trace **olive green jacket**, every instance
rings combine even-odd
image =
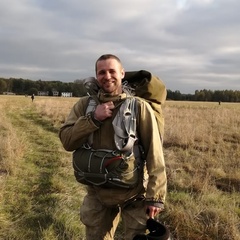
[[[146,202],[150,205],[158,206],[163,204],[165,200],[167,185],[166,172],[161,139],[159,133],[157,124],[153,110],[148,103],[140,98],[139,98],[139,108],[137,118],[137,132],[139,140],[144,149],[146,162],[146,168],[147,178],[142,178],[137,187],[130,189],[112,188],[112,189],[93,186],[88,188],[96,189],[96,195],[103,204],[111,206],[121,204],[139,195],[144,194],[146,198]],[[126,94],[123,93],[116,97],[107,97],[102,94],[99,98],[100,102],[104,102],[113,101],[115,106],[112,118],[105,119],[101,124],[97,124],[92,118],[90,114],[85,115],[89,97],[83,97],[74,105],[66,121],[59,131],[59,136],[64,148],[68,151],[73,151],[75,150],[88,141],[88,137],[93,133],[93,149],[108,149],[115,150],[114,133],[112,122],[119,108],[121,102],[126,98]]]

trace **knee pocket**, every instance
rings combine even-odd
[[[98,200],[88,196],[87,195],[84,199],[82,204],[80,208],[80,218],[84,225],[89,226],[97,226],[101,222],[103,217],[105,213],[105,208]]]

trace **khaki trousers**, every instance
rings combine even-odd
[[[137,200],[130,202],[124,206],[109,207],[103,206],[94,193],[88,192],[83,201],[80,211],[80,217],[82,222],[86,228],[86,240],[113,240],[115,232],[117,228],[119,221],[121,215],[123,223],[123,231],[124,231],[122,239],[127,240],[132,240],[136,234],[144,234],[146,231],[146,226],[147,216],[145,212],[144,204],[144,200]]]

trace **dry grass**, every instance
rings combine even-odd
[[[240,115],[240,104],[223,104],[220,106],[216,103],[174,102],[167,102],[164,108],[166,126],[165,127],[165,138],[164,142],[165,152],[165,159],[167,167],[169,187],[168,203],[169,211],[166,220],[169,225],[175,225],[173,231],[177,239],[238,239],[240,236],[239,213],[240,201]]]
[[[57,134],[59,128],[55,128],[51,122],[47,120],[35,111],[36,103],[32,103],[30,99],[19,96],[0,96],[0,106],[2,107],[0,139],[4,142],[9,142],[9,148],[1,149],[1,156],[0,169],[2,169],[1,175],[0,196],[0,239],[47,239],[70,239],[68,240],[83,239],[83,227],[79,222],[78,209],[83,195],[81,186],[75,181],[72,170],[70,154],[65,152],[62,147]]]
[[[0,159],[0,177],[4,177],[4,175],[9,174],[13,174],[16,169],[18,163],[18,159],[22,157],[24,152],[25,146],[24,142],[18,137],[13,126],[12,125],[8,120],[5,109],[9,109],[10,112],[13,106],[11,102],[6,99],[8,98],[3,98],[0,105]]]
[[[159,216],[159,220],[165,223],[170,228],[175,240],[181,239],[200,240],[216,239],[221,240],[235,240],[240,239],[240,117],[240,104],[219,103],[183,102],[173,102],[167,101],[163,108],[165,120],[164,151],[168,177],[168,194],[165,212]],[[37,111],[39,116],[48,118],[55,129],[59,127],[65,119],[73,105],[78,99],[72,98],[36,97],[31,106]],[[78,184],[70,181],[64,183],[61,179],[71,175],[69,165],[65,168],[67,154],[61,159],[61,163],[64,167],[55,176],[53,180],[54,185],[62,194],[58,204],[65,207],[67,211],[62,207],[54,215],[61,215],[58,221],[69,229],[69,224],[78,226],[79,222],[75,220],[68,222],[68,212],[76,213],[78,207],[77,202],[67,190],[73,185],[76,192]],[[23,149],[22,140],[16,133],[7,116],[1,110],[0,119],[0,132],[2,143],[15,141],[15,147],[11,144],[1,150],[1,168],[8,172],[16,167],[5,159],[11,159],[15,156],[21,158],[22,152],[16,149]],[[8,97],[7,100],[0,96],[1,107],[8,105],[8,109],[14,110],[17,97]],[[43,230],[44,239],[59,239],[51,228]],[[29,105],[31,100],[23,99]],[[81,189],[81,194],[85,193]]]
[[[43,116],[47,117],[53,121],[54,125],[60,127],[61,124],[64,123],[73,105],[78,99],[79,98],[70,98],[54,97],[50,98],[48,97],[37,97],[34,103],[35,104],[37,108],[39,113]]]

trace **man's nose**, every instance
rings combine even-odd
[[[105,74],[105,79],[110,79],[111,77],[110,71],[109,73],[108,70]]]

